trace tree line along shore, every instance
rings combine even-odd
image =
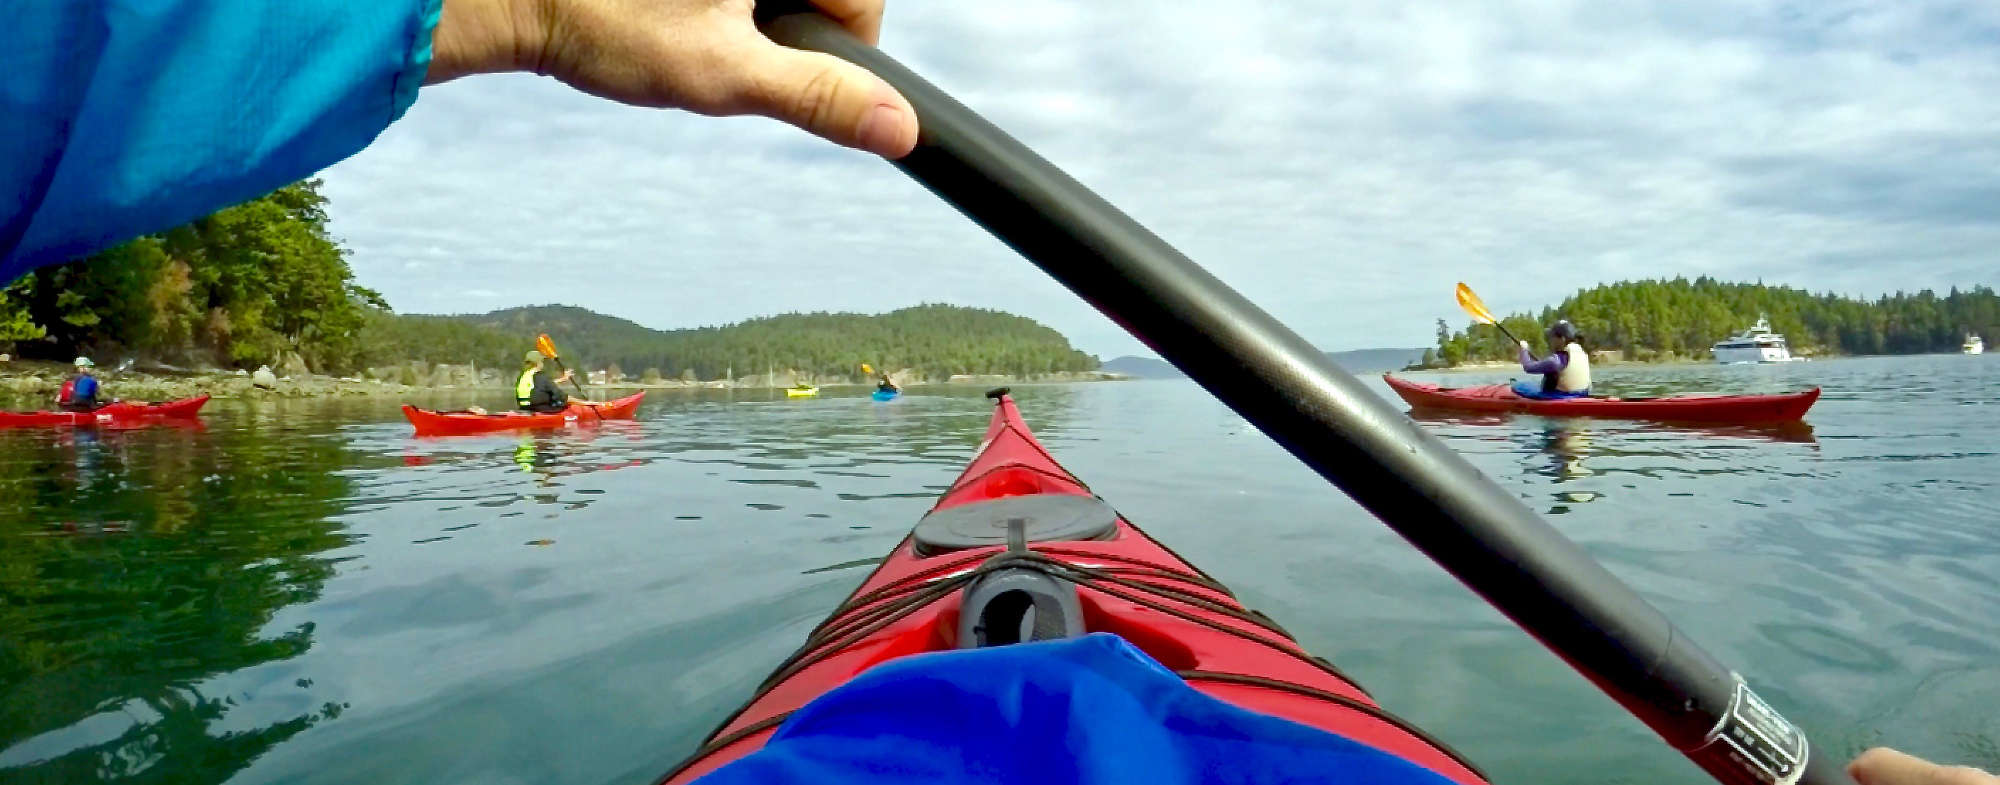
[[[762,387],[867,383],[862,368],[894,369],[899,383],[922,384],[981,378],[994,381],[1115,379],[1058,332],[1024,317],[986,309],[931,303],[880,314],[790,313],[709,327],[661,331],[575,306],[543,305],[458,315],[396,314],[380,294],[355,282],[346,250],[330,235],[318,180],[306,180],[191,222],[69,263],[40,268],[0,289],[0,349],[15,360],[0,366],[0,392],[51,393],[61,374],[23,360],[61,362],[86,354],[107,370],[124,369],[120,385],[167,395],[201,384],[223,396],[282,388],[305,394],[507,385],[538,334],[554,336],[569,366],[594,369],[605,384],[641,387]],[[1584,289],[1537,313],[1515,313],[1501,320],[1513,334],[1533,340],[1556,318],[1567,318],[1582,331],[1584,346],[1605,360],[1653,362],[1706,359],[1709,346],[1766,314],[1799,356],[1951,352],[1967,334],[2000,335],[2000,298],[1990,286],[1886,295],[1873,300],[1704,277],[1618,282]],[[1440,318],[1436,343],[1414,368],[1512,363],[1516,349],[1495,327],[1473,323],[1456,330]],[[265,367],[281,384],[259,386],[254,374]]]
[[[301,395],[390,392],[437,388],[510,388],[524,353],[541,333],[553,336],[571,367],[591,369],[600,383],[625,387],[761,387],[866,383],[863,367],[890,369],[903,384],[1092,380],[1116,377],[1097,372],[1098,358],[1074,349],[1061,333],[1021,316],[983,309],[931,303],[881,314],[827,313],[782,314],[713,327],[661,331],[578,307],[557,305],[510,308],[483,314],[419,315],[395,313],[380,294],[355,282],[346,250],[330,236],[318,181],[308,179],[180,226],[71,262],[37,269],[0,290],[0,391],[26,395],[54,394],[73,356],[91,356],[114,387],[114,394],[149,398],[203,392],[226,396],[278,391]]]
[[[1499,320],[1511,334],[1529,341],[1537,353],[1546,351],[1540,340],[1545,326],[1566,318],[1582,332],[1582,344],[1600,361],[1671,362],[1708,361],[1713,343],[1740,332],[1765,315],[1775,332],[1785,335],[1794,356],[1822,356],[1942,353],[1956,352],[1967,335],[2000,335],[2000,295],[1984,284],[1962,290],[1954,287],[1942,295],[1928,289],[1913,293],[1899,292],[1872,300],[1757,283],[1733,283],[1703,277],[1617,282],[1584,289],[1537,313],[1514,313]],[[1518,349],[1497,327],[1474,322],[1456,330],[1443,318],[1437,321],[1437,342],[1414,367],[1437,368],[1512,365]]]
[[[252,371],[191,371],[140,366],[99,374],[111,398],[158,401],[208,395],[218,398],[282,398],[373,395],[404,396],[440,391],[477,391],[499,396],[511,394],[515,372],[469,364],[432,364],[414,360],[383,376],[381,367],[365,375],[338,377],[309,373],[282,375],[268,368]],[[653,389],[676,390],[777,390],[803,382],[809,375],[791,370],[725,380],[687,381],[678,378],[611,376],[597,370],[583,386],[588,391]],[[0,395],[32,405],[44,399],[52,400],[71,369],[56,361],[0,361]],[[907,369],[890,374],[903,387],[1091,382],[1125,380],[1132,377],[1106,372],[1057,372],[1022,376],[1002,374],[962,374],[930,379]],[[820,378],[809,383],[823,388],[873,387],[874,377]]]

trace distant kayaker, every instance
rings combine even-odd
[[[1534,359],[1527,341],[1519,341],[1519,359],[1525,372],[1542,375],[1540,382],[1522,381],[1514,383],[1514,393],[1529,398],[1564,398],[1588,395],[1591,382],[1588,353],[1578,344],[1578,334],[1574,326],[1566,320],[1559,320],[1547,329],[1545,336],[1553,352],[1548,358]]]
[[[88,357],[80,356],[74,360],[74,372],[62,385],[57,397],[57,406],[64,411],[82,412],[93,411],[104,404],[99,401],[100,385],[92,373],[93,363]]]
[[[517,406],[522,411],[545,413],[563,411],[570,403],[591,404],[596,402],[581,398],[571,398],[557,385],[571,379],[571,374],[566,368],[559,377],[551,379],[543,368],[544,357],[539,350],[531,350],[526,353],[520,376],[515,387]]]
[[[898,386],[893,383],[888,374],[884,373],[879,378],[877,390],[881,392],[894,393],[899,392]]]

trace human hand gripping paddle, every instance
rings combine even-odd
[[[559,354],[549,335],[545,334],[539,334],[536,340],[536,348],[541,354],[557,364],[558,368],[569,378],[573,388],[577,391],[578,397],[585,397],[581,388],[560,359]],[[598,411],[597,406],[586,399],[581,404],[581,408],[591,412],[598,420],[602,421],[602,414]]]
[[[1807,738],[1662,614],[1516,498],[1298,336],[1122,212],[901,64],[862,42],[800,0],[763,0],[754,7],[759,28],[780,45],[832,54],[876,73],[907,99],[919,118],[916,149],[893,163],[1105,313],[1337,486],[1528,631],[1706,771],[1725,785],[1854,783],[1835,760],[1810,756]]]

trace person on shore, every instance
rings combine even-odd
[[[85,412],[94,411],[104,405],[99,399],[101,386],[93,374],[94,363],[87,356],[79,356],[74,360],[74,373],[63,382],[58,394],[56,403],[61,410],[75,412]]]
[[[787,122],[834,142],[893,159],[909,153],[917,141],[918,122],[908,102],[878,77],[832,56],[780,47],[755,30],[751,3],[684,0],[417,0],[401,3],[354,3],[349,0],[159,0],[153,13],[108,13],[100,2],[48,2],[23,4],[0,30],[0,49],[14,57],[0,73],[0,115],[14,122],[0,176],[0,281],[9,281],[34,268],[78,258],[149,232],[162,231],[308,176],[365,148],[414,103],[419,87],[477,73],[520,71],[549,75],[587,93],[634,105],[681,109],[714,116],[760,114]],[[2000,785],[2000,779],[1976,769],[1940,766],[1893,751],[1876,748],[1854,759],[1848,771],[1864,785]],[[882,0],[813,0],[814,4],[869,44],[879,38]],[[542,371],[539,352],[526,358],[517,395],[524,407],[571,402]],[[1553,387],[1588,390],[1587,363],[1571,332],[1556,352]],[[310,31],[317,56],[299,57],[299,31]],[[1548,374],[1533,367],[1524,342],[1523,369]]]
[[[582,404],[598,403],[582,398],[571,398],[557,385],[572,378],[571,372],[566,370],[557,378],[551,379],[543,367],[544,357],[539,350],[530,350],[525,355],[522,370],[515,387],[515,394],[518,410],[536,413],[550,413],[564,411],[571,403]]]
[[[1591,382],[1588,354],[1578,342],[1578,332],[1568,320],[1559,320],[1544,333],[1552,352],[1549,357],[1538,359],[1533,357],[1528,341],[1519,341],[1519,360],[1525,372],[1540,375],[1540,381],[1516,381],[1512,390],[1523,398],[1554,399],[1588,396]]]

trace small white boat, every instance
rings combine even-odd
[[[1753,327],[1716,343],[1710,348],[1717,362],[1723,364],[1792,362],[1798,359],[1791,355],[1785,336],[1772,332],[1766,316],[1761,314]]]
[[[1968,334],[1961,347],[1962,353],[1969,355],[1974,355],[1983,354],[1984,350],[1984,346],[1982,338],[1975,334]]]

